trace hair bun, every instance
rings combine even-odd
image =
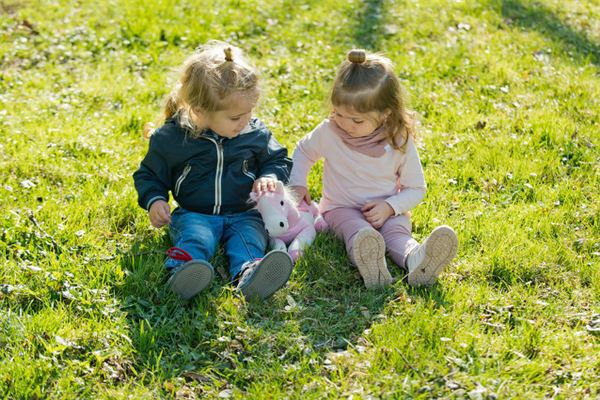
[[[226,47],[225,49],[224,47],[225,61],[228,62],[232,62],[233,60],[233,55],[232,48],[230,47]]]
[[[361,64],[365,62],[366,60],[366,54],[365,50],[361,49],[351,49],[347,54],[347,59],[352,63],[357,64]]]

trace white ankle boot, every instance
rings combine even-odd
[[[423,243],[412,250],[407,257],[406,263],[408,271],[408,283],[412,286],[429,286],[433,284],[443,269],[455,256],[457,252],[458,242],[455,232],[448,226],[443,225],[435,228],[429,236]]]

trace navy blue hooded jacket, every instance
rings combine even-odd
[[[199,213],[220,215],[243,212],[251,208],[248,200],[254,181],[260,177],[270,176],[287,183],[291,169],[291,161],[287,156],[287,149],[281,146],[262,122],[253,118],[244,131],[234,138],[221,137],[211,130],[204,131],[199,137],[193,138],[187,129],[181,126],[176,115],[154,132],[150,139],[149,149],[139,168],[133,175],[135,186],[138,193],[138,204],[147,211],[156,200],[169,200],[169,190],[178,204],[185,209]]]

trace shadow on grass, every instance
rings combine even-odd
[[[407,287],[407,295],[414,297],[420,297],[425,300],[433,303],[434,308],[450,308],[450,303],[446,299],[446,292],[445,288],[438,283],[437,283],[430,287],[421,287],[415,288],[411,287]]]
[[[539,31],[561,46],[567,51],[571,51],[575,53],[584,60],[587,59],[596,66],[600,66],[600,46],[589,39],[587,35],[583,32],[577,31],[560,20],[553,12],[542,5],[536,2],[532,5],[526,5],[517,0],[503,0],[501,5],[502,17],[509,19],[509,23],[520,26],[525,29]]]
[[[313,245],[297,263],[293,277],[280,298],[283,310],[277,310],[296,327],[298,333],[305,337],[315,350],[325,352],[342,349],[352,346],[360,335],[379,317],[386,303],[393,297],[394,289],[378,290],[369,290],[365,288],[358,272],[349,262],[342,242],[336,239],[331,234],[320,234]],[[250,309],[256,322],[268,316],[261,308],[259,304],[253,304]]]
[[[383,26],[382,22],[383,8],[383,0],[365,0],[363,6],[363,8],[358,15],[359,21],[354,30],[354,42],[360,47],[369,50],[379,50],[380,43],[380,39],[383,35]]]
[[[299,361],[314,361],[314,371],[319,371],[328,353],[354,346],[361,335],[375,321],[381,318],[384,307],[394,296],[395,288],[379,291],[366,290],[363,285],[357,270],[349,264],[342,243],[329,234],[320,234],[313,245],[299,261],[287,286],[265,301],[247,301],[237,293],[225,277],[217,275],[211,287],[189,302],[181,301],[165,287],[166,275],[162,265],[164,258],[163,252],[168,246],[166,239],[135,243],[128,254],[122,258],[121,267],[127,274],[123,285],[116,290],[127,316],[131,341],[135,351],[134,368],[149,381],[165,381],[193,374],[195,380],[201,379],[217,390],[233,386],[243,390],[258,380],[273,379],[284,372],[285,367]],[[218,268],[227,264],[221,251],[210,261]]]

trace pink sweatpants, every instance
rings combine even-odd
[[[411,223],[409,217],[405,215],[391,216],[378,231],[383,236],[388,254],[396,264],[402,268],[406,268],[405,262],[407,254],[419,243],[411,236]],[[344,241],[348,255],[352,254],[352,245],[353,239],[357,232],[364,228],[370,228],[374,229],[358,208],[337,208],[323,213],[323,217],[337,237]]]

